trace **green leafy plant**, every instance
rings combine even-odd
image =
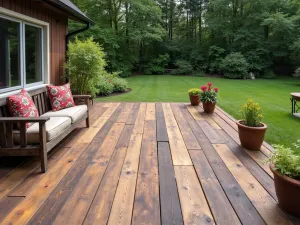
[[[177,75],[187,75],[192,73],[193,71],[193,67],[188,61],[184,60],[177,60],[175,63],[175,65],[177,69],[174,70],[173,69],[172,74]]]
[[[217,73],[221,72],[222,68],[222,61],[225,56],[225,49],[221,48],[217,46],[214,45],[210,47],[208,53],[208,59],[209,63],[208,64],[208,68],[210,73]]]
[[[275,79],[276,77],[275,73],[270,69],[269,69],[265,71],[262,77],[262,78],[269,79]]]
[[[202,93],[201,91],[200,96],[200,101],[206,103],[214,103],[218,102],[217,93],[218,95],[219,89],[217,88],[212,88],[213,85],[212,82],[209,82],[207,85],[201,86]]]
[[[168,65],[170,58],[169,54],[164,54],[166,55],[159,55],[159,57],[157,58],[152,60],[147,66],[145,70],[145,74],[163,74],[165,70],[165,69]]]
[[[274,165],[276,170],[277,170],[282,174],[290,177],[295,179],[299,179],[300,177],[300,156],[295,154],[296,149],[299,149],[300,141],[299,139],[296,144],[295,142],[293,145],[295,147],[295,150],[291,150],[293,149],[286,147],[282,145],[274,145],[275,150],[272,154],[268,161],[269,162]]]
[[[101,95],[107,96],[114,92],[114,86],[112,82],[112,79],[108,78],[109,77],[102,76],[100,79],[100,81],[97,87],[98,89],[98,94]]]
[[[113,92],[120,92],[118,93],[126,92],[126,91],[128,88],[128,83],[125,79],[119,78],[114,78],[112,81],[113,87],[114,85]]]
[[[262,125],[261,121],[263,117],[262,112],[262,110],[258,103],[254,102],[252,99],[248,99],[247,103],[243,104],[241,107],[240,111],[242,115],[243,123],[245,125],[251,127],[261,127]]]
[[[203,71],[195,71],[192,75],[192,76],[199,77],[205,77],[205,72]]]
[[[77,94],[85,94],[89,93],[94,96],[98,92],[97,87],[98,81],[99,83],[99,78],[103,72],[106,64],[105,59],[104,61],[105,54],[99,44],[95,43],[92,38],[90,38],[84,41],[81,41],[77,39],[69,44],[68,57],[68,61],[65,67],[68,70],[71,86],[72,91]]]
[[[240,53],[232,53],[226,57],[222,62],[222,69],[225,77],[232,79],[243,78],[247,77],[248,75],[248,68],[249,66],[244,56]]]
[[[292,75],[295,77],[300,77],[300,67],[296,69],[294,74]]]
[[[199,91],[201,90],[197,88],[193,88],[188,90],[188,94],[191,96],[200,96],[201,91]]]

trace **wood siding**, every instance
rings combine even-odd
[[[31,0],[0,0],[0,7],[2,7],[25,15],[45,22],[49,23],[50,29],[50,83],[56,85],[64,83],[64,72],[63,65],[65,61],[65,57],[66,37],[68,25],[68,16],[59,10],[49,6],[46,4],[39,1]]]

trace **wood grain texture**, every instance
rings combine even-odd
[[[4,198],[0,200],[0,224],[7,215],[8,214],[25,198],[23,197],[4,197]]]
[[[137,115],[140,105],[140,103],[134,103],[134,105],[132,109],[132,111],[129,116],[126,122],[126,125],[133,125],[135,122]]]
[[[232,174],[243,189],[248,197],[256,208],[267,224],[292,224],[284,212],[277,207],[277,203],[253,176],[246,168],[241,162],[231,151],[225,144],[217,144],[213,146],[229,169]]]
[[[181,112],[178,108],[178,105],[174,103],[174,104],[171,105],[175,118],[180,129],[180,131],[182,135],[186,146],[188,150],[200,150],[201,148],[196,138],[188,124],[186,120]]]
[[[115,123],[103,143],[99,149],[93,157],[86,170],[66,203],[60,212],[57,216],[55,222],[52,224],[74,224],[82,224],[83,220],[84,220],[96,192],[101,181],[107,166],[114,151],[116,145],[124,127],[126,123]],[[94,178],[97,177],[97,179]]]
[[[147,103],[146,115],[145,120],[155,120],[156,118],[155,103]]]
[[[161,214],[161,225],[168,225],[170,224],[175,225],[183,225],[183,221],[181,209],[180,204],[175,176],[174,167],[173,169],[171,154],[170,150],[169,143],[165,142],[158,142],[158,149],[159,171],[160,194]]]
[[[167,142],[169,141],[166,126],[164,115],[162,105],[162,103],[156,103],[156,112],[157,130],[157,141],[162,142]]]
[[[163,103],[163,108],[164,116],[166,121],[166,125],[169,139],[170,147],[172,155],[173,165],[192,165],[192,162],[189,155],[188,151],[186,147],[175,118],[169,103]]]
[[[217,224],[232,225],[237,224],[235,225],[241,224],[237,216],[219,182],[203,152],[199,151],[191,150],[193,151],[189,151],[197,174],[213,215],[215,220]]]
[[[147,119],[147,113],[145,119],[146,119],[143,136],[140,158],[140,161],[136,189],[133,214],[132,223],[134,225],[146,224],[151,225],[160,225],[160,214],[159,191],[158,164],[157,153],[156,128],[156,123],[153,119],[152,115]],[[151,108],[150,114],[156,113]]]
[[[108,220],[110,212],[114,198],[118,183],[121,171],[126,154],[129,140],[131,136],[133,129],[133,125],[125,125],[121,136],[119,140],[113,155],[110,161],[101,183],[93,201],[90,208],[85,220],[83,224],[87,225],[98,224],[106,224]]]
[[[203,192],[194,169],[193,167],[189,166],[174,166],[175,172],[178,189],[183,217],[184,223],[186,225],[209,224],[215,224],[214,220]]]
[[[127,103],[126,105],[120,114],[117,120],[118,123],[126,123],[126,122],[128,119],[131,113],[132,109],[134,105],[134,103]]]

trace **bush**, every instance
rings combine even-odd
[[[103,76],[100,80],[98,87],[97,85],[98,90],[98,94],[106,96],[111,95],[109,94],[113,93],[114,89],[114,85],[113,85],[112,81]]]
[[[118,93],[126,92],[126,91],[128,88],[128,83],[125,79],[119,78],[114,78],[112,82],[113,86],[114,86],[113,88],[113,92],[120,92]]]
[[[68,71],[71,84],[71,88],[74,93],[79,94],[87,94],[89,93],[94,96],[97,92],[97,86],[100,76],[104,70],[106,63],[104,59],[105,55],[102,48],[90,38],[84,41],[81,41],[77,39],[69,44],[69,49],[67,54],[69,59],[65,67]]]
[[[164,54],[166,55],[159,55],[159,57],[155,59],[152,60],[147,66],[145,70],[145,74],[163,74],[165,69],[168,65],[169,60],[170,58],[169,54]]]
[[[220,73],[222,69],[222,61],[225,56],[225,49],[221,48],[217,46],[211,46],[209,49],[209,54],[208,61],[209,59],[208,68],[210,73]]]
[[[240,78],[246,78],[248,75],[248,64],[246,60],[242,54],[240,53],[232,53],[223,59],[222,64],[222,69],[225,77],[233,79]]]
[[[187,75],[192,73],[193,72],[193,68],[191,64],[188,61],[184,60],[178,60],[175,62],[175,66],[178,68],[174,70],[173,69],[172,74],[177,75]]]
[[[200,89],[197,88],[193,88],[188,90],[188,94],[191,96],[197,96],[198,95],[199,96],[201,92]]]
[[[201,71],[195,71],[192,75],[192,76],[199,77],[205,77],[206,73],[205,75],[205,72]]]
[[[263,75],[262,78],[269,79],[275,79],[276,77],[275,73],[271,70],[266,70]]]
[[[300,67],[296,69],[294,74],[292,75],[295,77],[300,77]]]

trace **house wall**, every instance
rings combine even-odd
[[[65,57],[66,37],[68,25],[68,16],[61,11],[37,0],[0,0],[0,7],[2,7],[25,15],[45,22],[49,23],[50,29],[50,83],[56,85],[64,83],[64,72],[63,65],[65,61]]]

